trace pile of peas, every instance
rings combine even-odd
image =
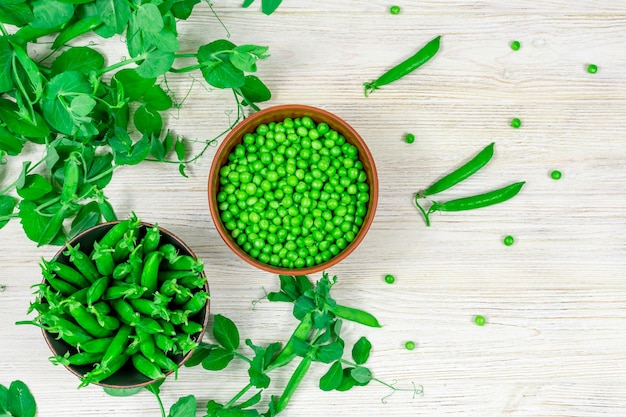
[[[324,123],[316,123],[308,116],[259,125],[254,132],[245,134],[241,144],[237,145],[230,154],[227,162],[219,171],[220,188],[217,194],[221,220],[232,237],[245,252],[262,263],[290,269],[316,266],[337,255],[353,241],[364,221],[370,196],[366,173],[356,147],[346,141],[345,137]]]

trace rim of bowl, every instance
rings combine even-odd
[[[217,149],[209,172],[208,185],[208,195],[210,212],[219,235],[229,248],[241,258],[250,264],[265,271],[277,274],[291,274],[306,275],[322,271],[335,265],[351,254],[361,243],[373,222],[378,202],[378,178],[374,158],[365,141],[353,127],[340,117],[326,110],[312,106],[297,104],[287,104],[269,107],[257,112],[238,123],[226,136]],[[364,221],[354,239],[340,252],[329,260],[314,266],[296,269],[282,268],[263,263],[246,253],[232,238],[222,223],[217,206],[217,197],[219,175],[218,171],[224,164],[219,161],[223,152],[230,152],[236,144],[241,143],[244,134],[251,132],[260,124],[275,121],[276,115],[285,113],[284,118],[309,116],[317,123],[324,122],[344,136],[352,144],[359,148],[359,160],[363,163],[368,176],[367,182],[370,188],[368,208]]]
[[[72,245],[86,236],[102,228],[109,228],[121,222],[123,220],[117,220],[96,225],[78,234],[67,242]],[[157,380],[150,380],[143,382],[133,384],[123,385],[110,384],[105,382],[108,378],[92,384],[104,387],[118,389],[127,389],[143,387],[155,382]],[[177,236],[165,228],[158,226],[159,230],[173,240],[191,256],[197,259],[197,257],[191,248]],[[210,310],[210,297],[200,314],[204,314],[202,331],[196,336],[195,341],[200,343],[208,327]],[[55,335],[42,328],[42,333],[45,341],[53,354],[58,354],[56,348],[52,346],[51,340]],[[63,366],[81,380],[84,374],[75,369],[73,365]],[[187,353],[177,364],[179,368],[190,358],[195,349]],[[67,248],[67,244],[64,244],[55,254],[52,259],[54,260],[59,258]],[[153,227],[155,223],[141,221],[140,226],[147,228]],[[206,280],[204,287],[205,291],[210,294],[208,280]],[[170,371],[164,372],[165,378],[175,372],[175,369]],[[59,343],[69,346],[67,343],[61,340]],[[201,274],[206,278],[206,274],[203,270]],[[45,277],[43,282],[45,283]]]

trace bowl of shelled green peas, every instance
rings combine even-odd
[[[39,313],[32,323],[42,328],[45,340],[53,353],[51,363],[63,365],[82,380],[80,386],[92,384],[113,388],[131,388],[145,386],[174,372],[190,357],[205,332],[209,317],[209,289],[202,262],[183,241],[158,225],[142,222],[133,215],[125,220],[101,224],[87,230],[67,242],[52,259],[40,263],[44,280],[38,287],[37,297],[30,310]]]
[[[363,240],[374,218],[378,196],[378,180],[374,160],[364,140],[348,123],[328,111],[304,105],[282,105],[261,110],[239,123],[224,139],[216,152],[208,179],[209,206],[217,231],[230,249],[247,262],[265,271],[281,274],[310,274],[324,270],[346,258]]]

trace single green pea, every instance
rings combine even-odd
[[[406,135],[404,139],[406,143],[413,144],[415,140],[415,135],[411,133],[410,133]]]
[[[597,65],[593,64],[589,64],[587,67],[587,72],[591,74],[593,74],[597,73],[598,69]]]
[[[514,237],[509,235],[503,239],[503,241],[504,245],[508,246],[512,246],[514,243]]]
[[[515,40],[511,42],[510,46],[512,50],[517,51],[521,48],[521,44],[520,42]]]
[[[550,175],[552,179],[557,180],[558,180],[562,177],[562,173],[558,170],[553,170]]]
[[[411,341],[407,341],[404,345],[407,350],[414,350],[415,348],[415,342]]]
[[[389,12],[394,15],[398,15],[399,14],[401,10],[400,6],[394,5],[390,7]]]
[[[389,274],[387,274],[384,279],[385,279],[385,282],[389,284],[393,284],[395,281],[395,277],[393,275]]]
[[[484,316],[480,315],[476,315],[474,319],[474,323],[479,326],[483,326],[486,324],[486,320]]]
[[[522,124],[520,119],[518,118],[513,118],[510,123],[511,127],[516,128],[516,129],[521,127]]]

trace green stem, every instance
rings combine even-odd
[[[184,73],[193,71],[197,69],[200,69],[206,65],[201,64],[197,64],[195,65],[189,66],[181,68],[173,68],[173,67],[169,69],[169,72],[176,73]]]
[[[422,208],[418,201],[419,199],[419,195],[420,194],[416,195],[415,202],[416,205],[423,215],[426,223],[427,228],[428,227],[430,226],[430,222],[428,213]]]
[[[176,54],[174,55],[175,59],[182,58],[196,58],[198,54],[196,53],[184,53],[180,54]]]
[[[154,394],[158,402],[162,417],[167,417],[166,414],[163,403],[160,397],[160,395],[155,392]]]
[[[233,397],[224,407],[225,408],[229,408],[250,389],[254,386],[250,383],[246,386]]]
[[[85,179],[85,182],[93,182],[98,180],[108,175],[114,171],[117,167],[118,166],[112,166],[111,168],[91,178]]]
[[[116,69],[141,60],[145,59],[147,57],[143,54],[139,55],[139,56],[121,61],[103,69],[98,72],[100,75],[111,71]]]
[[[276,414],[277,414],[284,410],[299,385],[307,372],[311,364],[312,360],[311,356],[305,356],[300,363],[294,372],[286,386],[285,389],[276,404]]]
[[[8,36],[9,34],[8,32],[2,23],[0,21],[0,32],[2,32],[3,36]]]
[[[249,358],[237,352],[233,352],[235,357],[241,359],[249,364],[253,363],[252,362]]]
[[[19,180],[19,178],[10,184],[2,190],[0,191],[0,195],[4,195],[5,194],[9,191],[14,188]],[[26,175],[28,174],[38,167],[45,159],[41,159],[36,163],[28,168],[26,171]]]
[[[61,199],[60,195],[38,206],[35,210],[39,215],[46,217],[52,217],[52,215],[43,213],[42,214],[42,210],[57,203],[61,200]]]

